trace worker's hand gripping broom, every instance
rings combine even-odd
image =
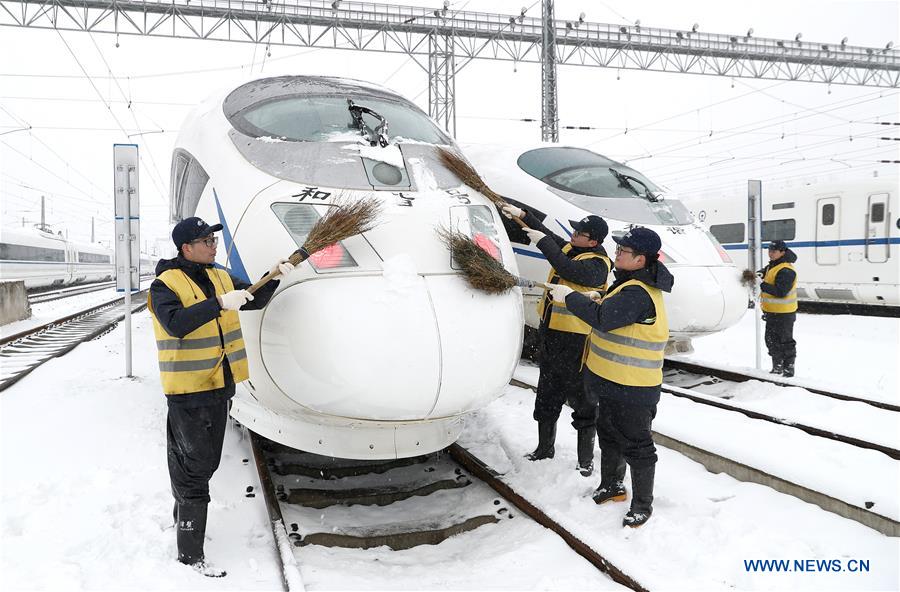
[[[306,260],[313,254],[333,244],[372,229],[376,224],[380,211],[381,204],[376,198],[367,198],[352,202],[343,198],[339,198],[332,205],[328,212],[314,224],[303,245],[288,257],[288,261],[295,266]],[[279,276],[278,272],[267,274],[247,290],[252,293],[269,281]]]

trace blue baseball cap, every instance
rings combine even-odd
[[[182,245],[208,236],[213,233],[223,229],[223,224],[208,225],[205,221],[198,217],[189,217],[176,224],[172,231],[172,238],[176,248],[180,251]]]
[[[579,221],[570,220],[569,223],[576,232],[583,232],[588,234],[589,238],[601,242],[604,240],[608,233],[608,226],[604,219],[595,215],[589,215]]]
[[[787,246],[784,240],[775,240],[770,242],[768,248],[770,250],[787,251]]]
[[[647,228],[638,226],[631,229],[625,234],[621,236],[613,236],[613,240],[619,245],[630,248],[639,254],[650,255],[655,255],[661,250],[661,240],[658,234],[652,230]]]

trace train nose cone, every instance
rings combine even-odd
[[[664,295],[670,322],[670,330],[699,336],[725,329],[738,321],[747,309],[747,290],[738,282],[738,272],[731,266],[680,266],[672,268],[675,284],[672,292]]]
[[[275,295],[267,307],[262,321],[260,350],[266,370],[280,390],[300,405],[323,414],[370,420],[416,420],[460,414],[498,395],[509,378],[519,353],[521,329],[521,306],[518,294],[490,297],[471,292],[458,276],[407,276],[403,278],[375,275],[366,276],[314,278],[288,287]]]

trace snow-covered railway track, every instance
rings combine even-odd
[[[275,539],[287,574],[296,569],[297,558],[285,550],[313,545],[357,549],[389,548],[397,552],[423,545],[436,545],[451,537],[473,531],[485,525],[499,525],[512,519],[531,520],[551,531],[577,553],[616,582],[636,591],[645,591],[644,587],[508,486],[491,468],[468,451],[456,444],[442,452],[421,457],[391,461],[342,461],[296,451],[272,443],[250,433]],[[286,590],[294,588],[285,578]],[[549,537],[555,536],[541,529]]]
[[[900,413],[900,406],[886,402],[840,393],[828,391],[804,385],[795,378],[791,380],[786,380],[779,376],[773,375],[764,376],[747,374],[736,370],[705,366],[680,360],[666,359],[665,364],[665,369],[683,373],[697,375],[696,385],[708,384],[710,379],[717,381],[739,383],[755,380],[766,382],[785,387],[800,387],[811,393],[843,401],[863,403],[875,407]]]
[[[715,451],[713,446],[703,444],[703,438],[694,439],[684,435],[691,430],[676,434],[664,433],[659,425],[661,417],[657,416],[654,427],[654,439],[657,444],[675,451],[703,465],[712,473],[725,473],[738,480],[760,484],[818,506],[828,511],[863,524],[889,536],[900,536],[900,522],[895,510],[888,504],[866,500],[884,498],[883,491],[867,491],[866,482],[857,476],[854,480],[856,487],[844,487],[844,481],[833,486],[831,490],[827,487],[811,486],[808,474],[801,477],[773,470],[770,463],[757,461],[766,454],[763,446],[740,460]],[[833,438],[826,438],[838,444],[823,443],[821,451],[814,441],[800,442],[809,436],[790,434],[791,423],[779,422],[767,431],[756,428],[759,423],[739,424],[760,439],[773,439],[772,430],[782,430],[774,437],[788,445],[795,443],[806,444],[814,457],[826,459],[835,453],[834,446],[843,443]],[[873,452],[865,447],[849,455],[863,464],[878,467],[883,470],[896,471],[896,461],[877,454],[872,458]],[[708,410],[705,421],[720,422],[718,416],[727,411],[719,406],[706,405],[707,401],[700,401]],[[536,385],[514,378],[511,385],[536,391]],[[727,443],[721,443],[723,449],[735,449]],[[835,471],[834,480],[842,480],[841,476]],[[896,495],[891,491],[888,495],[892,500]],[[747,458],[758,459],[749,463]],[[726,415],[734,415],[730,409]]]
[[[64,355],[80,344],[104,334],[113,328],[124,316],[124,298],[121,297],[28,330],[2,338],[0,344],[0,391],[4,390],[48,360]],[[146,306],[147,291],[135,292],[132,298],[132,313],[141,310]]]
[[[28,298],[29,304],[33,305],[37,304],[61,299],[73,296],[107,289],[115,286],[115,281],[102,282],[59,289],[33,293],[29,293]]]

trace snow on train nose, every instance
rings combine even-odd
[[[262,319],[260,352],[266,369],[279,389],[297,403],[318,413],[355,419],[405,421],[457,415],[486,403],[501,392],[517,361],[521,345],[521,297],[515,292],[501,296],[488,296],[471,291],[457,275],[385,274],[365,276],[315,278],[286,287],[271,300]]]
[[[737,322],[747,309],[748,297],[747,290],[740,285],[735,268],[730,266],[672,266],[671,270],[675,278],[673,292],[664,295],[670,323],[670,330],[698,336],[718,331],[730,326]]]

